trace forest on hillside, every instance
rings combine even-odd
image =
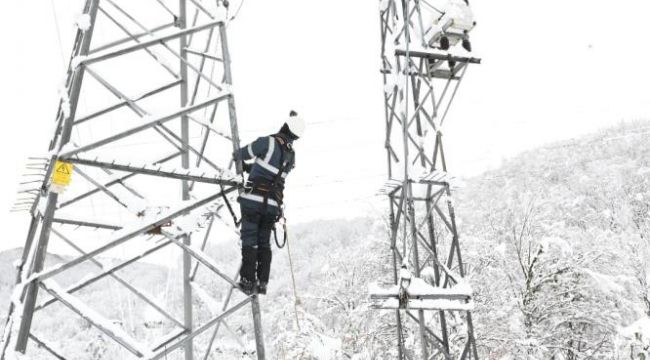
[[[648,281],[649,270],[650,204],[650,123],[627,124],[576,140],[556,143],[524,153],[505,163],[501,168],[471,180],[460,194],[458,212],[462,220],[463,244],[478,305],[477,312],[479,344],[488,359],[647,359],[650,343],[650,303]]]
[[[554,143],[521,154],[504,162],[502,167],[465,181],[465,185],[454,194],[463,254],[476,305],[474,313],[475,331],[481,359],[647,359],[650,355],[650,241],[650,122],[626,124],[575,140]],[[392,281],[386,218],[361,218],[352,220],[326,220],[292,227],[292,250],[299,302],[294,308],[294,298],[286,249],[275,251],[270,293],[262,299],[263,319],[269,356],[274,359],[384,359],[396,357],[394,312],[369,309],[368,284]],[[60,317],[37,323],[36,332],[52,334],[49,340],[71,359],[118,359],[125,355],[82,320],[54,305],[52,313]],[[164,334],[169,328],[162,320],[148,316],[147,308],[118,287],[95,286],[81,295],[99,302],[119,297],[120,307],[105,310],[107,317],[127,318],[120,326],[143,341]],[[245,359],[253,357],[252,327],[248,310],[234,314],[212,353],[211,359]],[[143,264],[122,274],[154,294],[163,294],[168,277],[180,281],[178,273],[156,265]],[[9,294],[13,277],[8,269],[19,252],[1,254],[0,294]],[[223,242],[209,251],[216,260],[236,266],[239,251],[234,243],[224,247]],[[201,285],[214,299],[222,299],[226,294],[206,281]],[[181,311],[180,298],[164,298],[176,313]],[[415,329],[406,329],[407,341],[416,341]],[[196,343],[203,347],[208,339],[200,336]],[[295,310],[298,314],[300,328],[296,325]],[[196,307],[210,307],[199,302]]]

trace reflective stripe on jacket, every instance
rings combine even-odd
[[[254,160],[249,177],[249,181],[253,182],[257,179],[261,178],[272,182],[276,177],[281,166],[282,154],[282,146],[274,136],[265,136],[257,139],[246,146],[241,148],[237,158],[243,161]],[[295,153],[290,157],[285,149],[284,161],[287,162],[283,170],[281,177],[282,187],[288,174],[295,166]],[[247,193],[243,193],[238,201],[245,200],[261,203],[264,201],[263,197],[255,194]],[[278,207],[278,203],[273,199],[268,199],[268,206]],[[290,146],[293,141],[283,138]]]

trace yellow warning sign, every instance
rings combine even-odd
[[[52,174],[52,183],[56,185],[65,186],[70,185],[73,169],[73,164],[61,161],[56,161],[53,173]]]

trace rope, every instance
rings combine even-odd
[[[241,9],[244,3],[244,0],[242,0],[240,3],[238,8],[235,13],[230,19],[229,21],[231,21],[233,20],[238,16]]]
[[[53,0],[51,0],[51,6],[54,20],[55,24],[58,43],[61,58],[64,70],[65,72],[65,57],[62,44],[60,27],[58,18],[55,5]]]
[[[285,231],[285,241],[287,246],[287,250],[289,261],[291,275],[294,295],[294,312],[298,331],[301,331],[300,326],[298,314],[298,305],[300,305],[300,301],[297,292],[295,277],[293,264],[292,259],[289,239],[286,228],[286,221],[284,225]]]

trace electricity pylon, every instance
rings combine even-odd
[[[65,324],[85,324],[81,331],[96,331],[120,352],[119,358],[171,359],[176,357],[209,359],[221,328],[233,332],[225,319],[250,303],[258,358],[265,358],[258,297],[241,294],[236,286],[237,276],[223,270],[225,265],[205,254],[211,231],[222,219],[221,213],[240,189],[241,164],[230,170],[232,153],[240,147],[227,36],[229,12],[223,1],[203,2],[196,0],[86,0],[83,14],[77,21],[77,31],[48,156],[42,160],[42,185],[26,193],[34,196],[29,206],[31,221],[22,257],[17,264],[18,272],[15,289],[0,349],[2,359],[11,359],[16,352],[46,351],[52,358],[65,359],[66,355],[56,348],[56,330],[38,334],[40,324],[57,317]],[[134,281],[119,273],[144,258],[160,255],[163,250],[178,253],[182,261],[182,280],[171,294],[183,299],[181,308],[169,309],[161,298],[137,287]],[[130,302],[155,312],[161,336],[145,333],[137,314],[131,313],[129,319],[109,318],[119,294],[98,304],[95,298],[85,296],[84,290],[111,279],[128,291]],[[56,265],[45,263],[51,240],[64,242],[79,254]],[[72,317],[62,317],[63,308],[84,320],[72,323]],[[98,269],[85,277],[78,273],[85,266]],[[199,274],[210,283],[210,291],[199,284]],[[80,279],[65,288],[61,283],[75,277]],[[212,297],[217,291],[220,302]],[[30,340],[37,346],[27,347]],[[193,244],[198,235],[203,239]]]
[[[393,285],[390,289],[374,288],[370,293],[375,308],[395,310],[397,337],[397,353],[400,359],[437,359],[474,359],[478,358],[471,313],[473,307],[471,287],[465,282],[465,268],[463,263],[451,192],[452,177],[448,174],[442,137],[446,116],[469,65],[481,63],[479,59],[472,56],[469,34],[475,24],[467,1],[382,0],[380,6],[382,49],[382,68],[385,90],[386,147],[389,179],[382,191],[389,197],[391,232],[390,246],[393,268]]]

